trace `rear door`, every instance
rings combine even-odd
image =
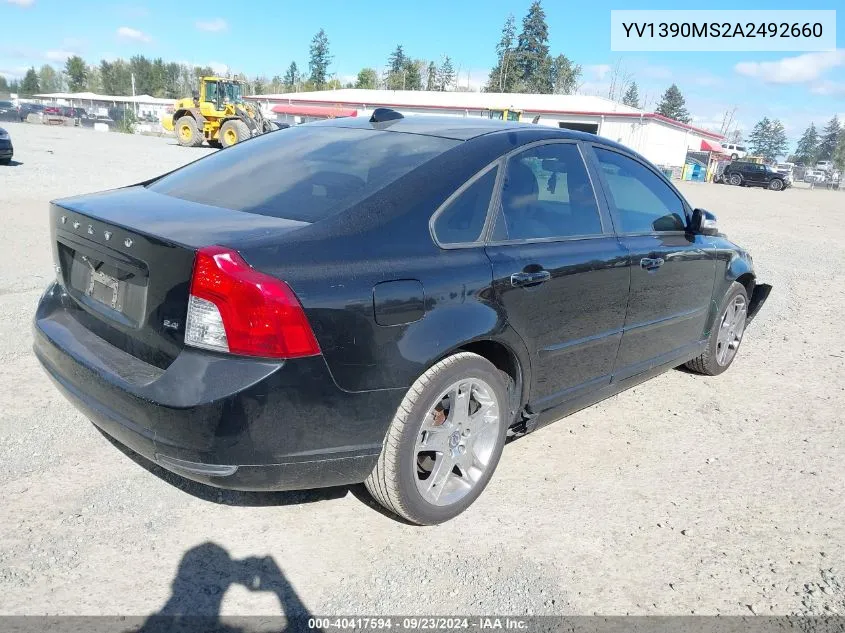
[[[538,413],[609,382],[620,339],[628,297],[629,273],[625,251],[613,234],[606,206],[597,199],[591,174],[584,162],[580,144],[568,142],[538,142],[508,157],[496,210],[496,218],[486,250],[493,266],[494,294],[506,314],[508,322],[523,338],[532,357],[532,376],[531,405]]]
[[[761,185],[765,183],[766,179],[766,171],[765,166],[758,164],[752,164],[747,166],[747,180],[756,185]]]
[[[696,347],[702,337],[710,306],[715,278],[715,249],[706,242],[704,237],[686,232],[688,209],[679,194],[653,168],[629,155],[612,149],[595,145],[593,150],[606,192],[617,234],[630,255],[630,293],[620,348],[614,371],[614,380],[621,380],[685,354]]]

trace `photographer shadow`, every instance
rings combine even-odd
[[[239,560],[233,559],[225,549],[214,543],[206,542],[189,550],[184,554],[173,582],[171,596],[158,612],[149,616],[135,633],[184,633],[199,631],[206,633],[250,633],[254,631],[273,631],[291,633],[302,631],[320,631],[307,626],[309,618],[313,617],[272,557],[249,557]],[[272,593],[277,597],[280,609],[279,617],[246,616],[220,617],[222,601],[228,589],[234,585],[242,585],[251,591]]]

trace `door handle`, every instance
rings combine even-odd
[[[659,268],[665,263],[663,258],[641,258],[640,263],[641,267],[649,271],[657,270]]]
[[[512,286],[525,286],[537,284],[547,281],[551,278],[550,272],[545,270],[533,272],[521,272],[512,274],[510,278]]]

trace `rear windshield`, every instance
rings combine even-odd
[[[187,166],[150,184],[149,188],[156,192],[199,203],[253,213],[315,223],[365,198],[426,162],[459,144],[457,140],[394,132],[315,125],[303,125],[277,131],[231,147]]]

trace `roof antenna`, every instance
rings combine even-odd
[[[379,123],[405,118],[401,113],[390,108],[378,107],[380,108],[375,108],[369,121],[372,123]]]
[[[541,117],[539,114],[535,116],[532,121],[532,124],[538,124],[539,121]]]

